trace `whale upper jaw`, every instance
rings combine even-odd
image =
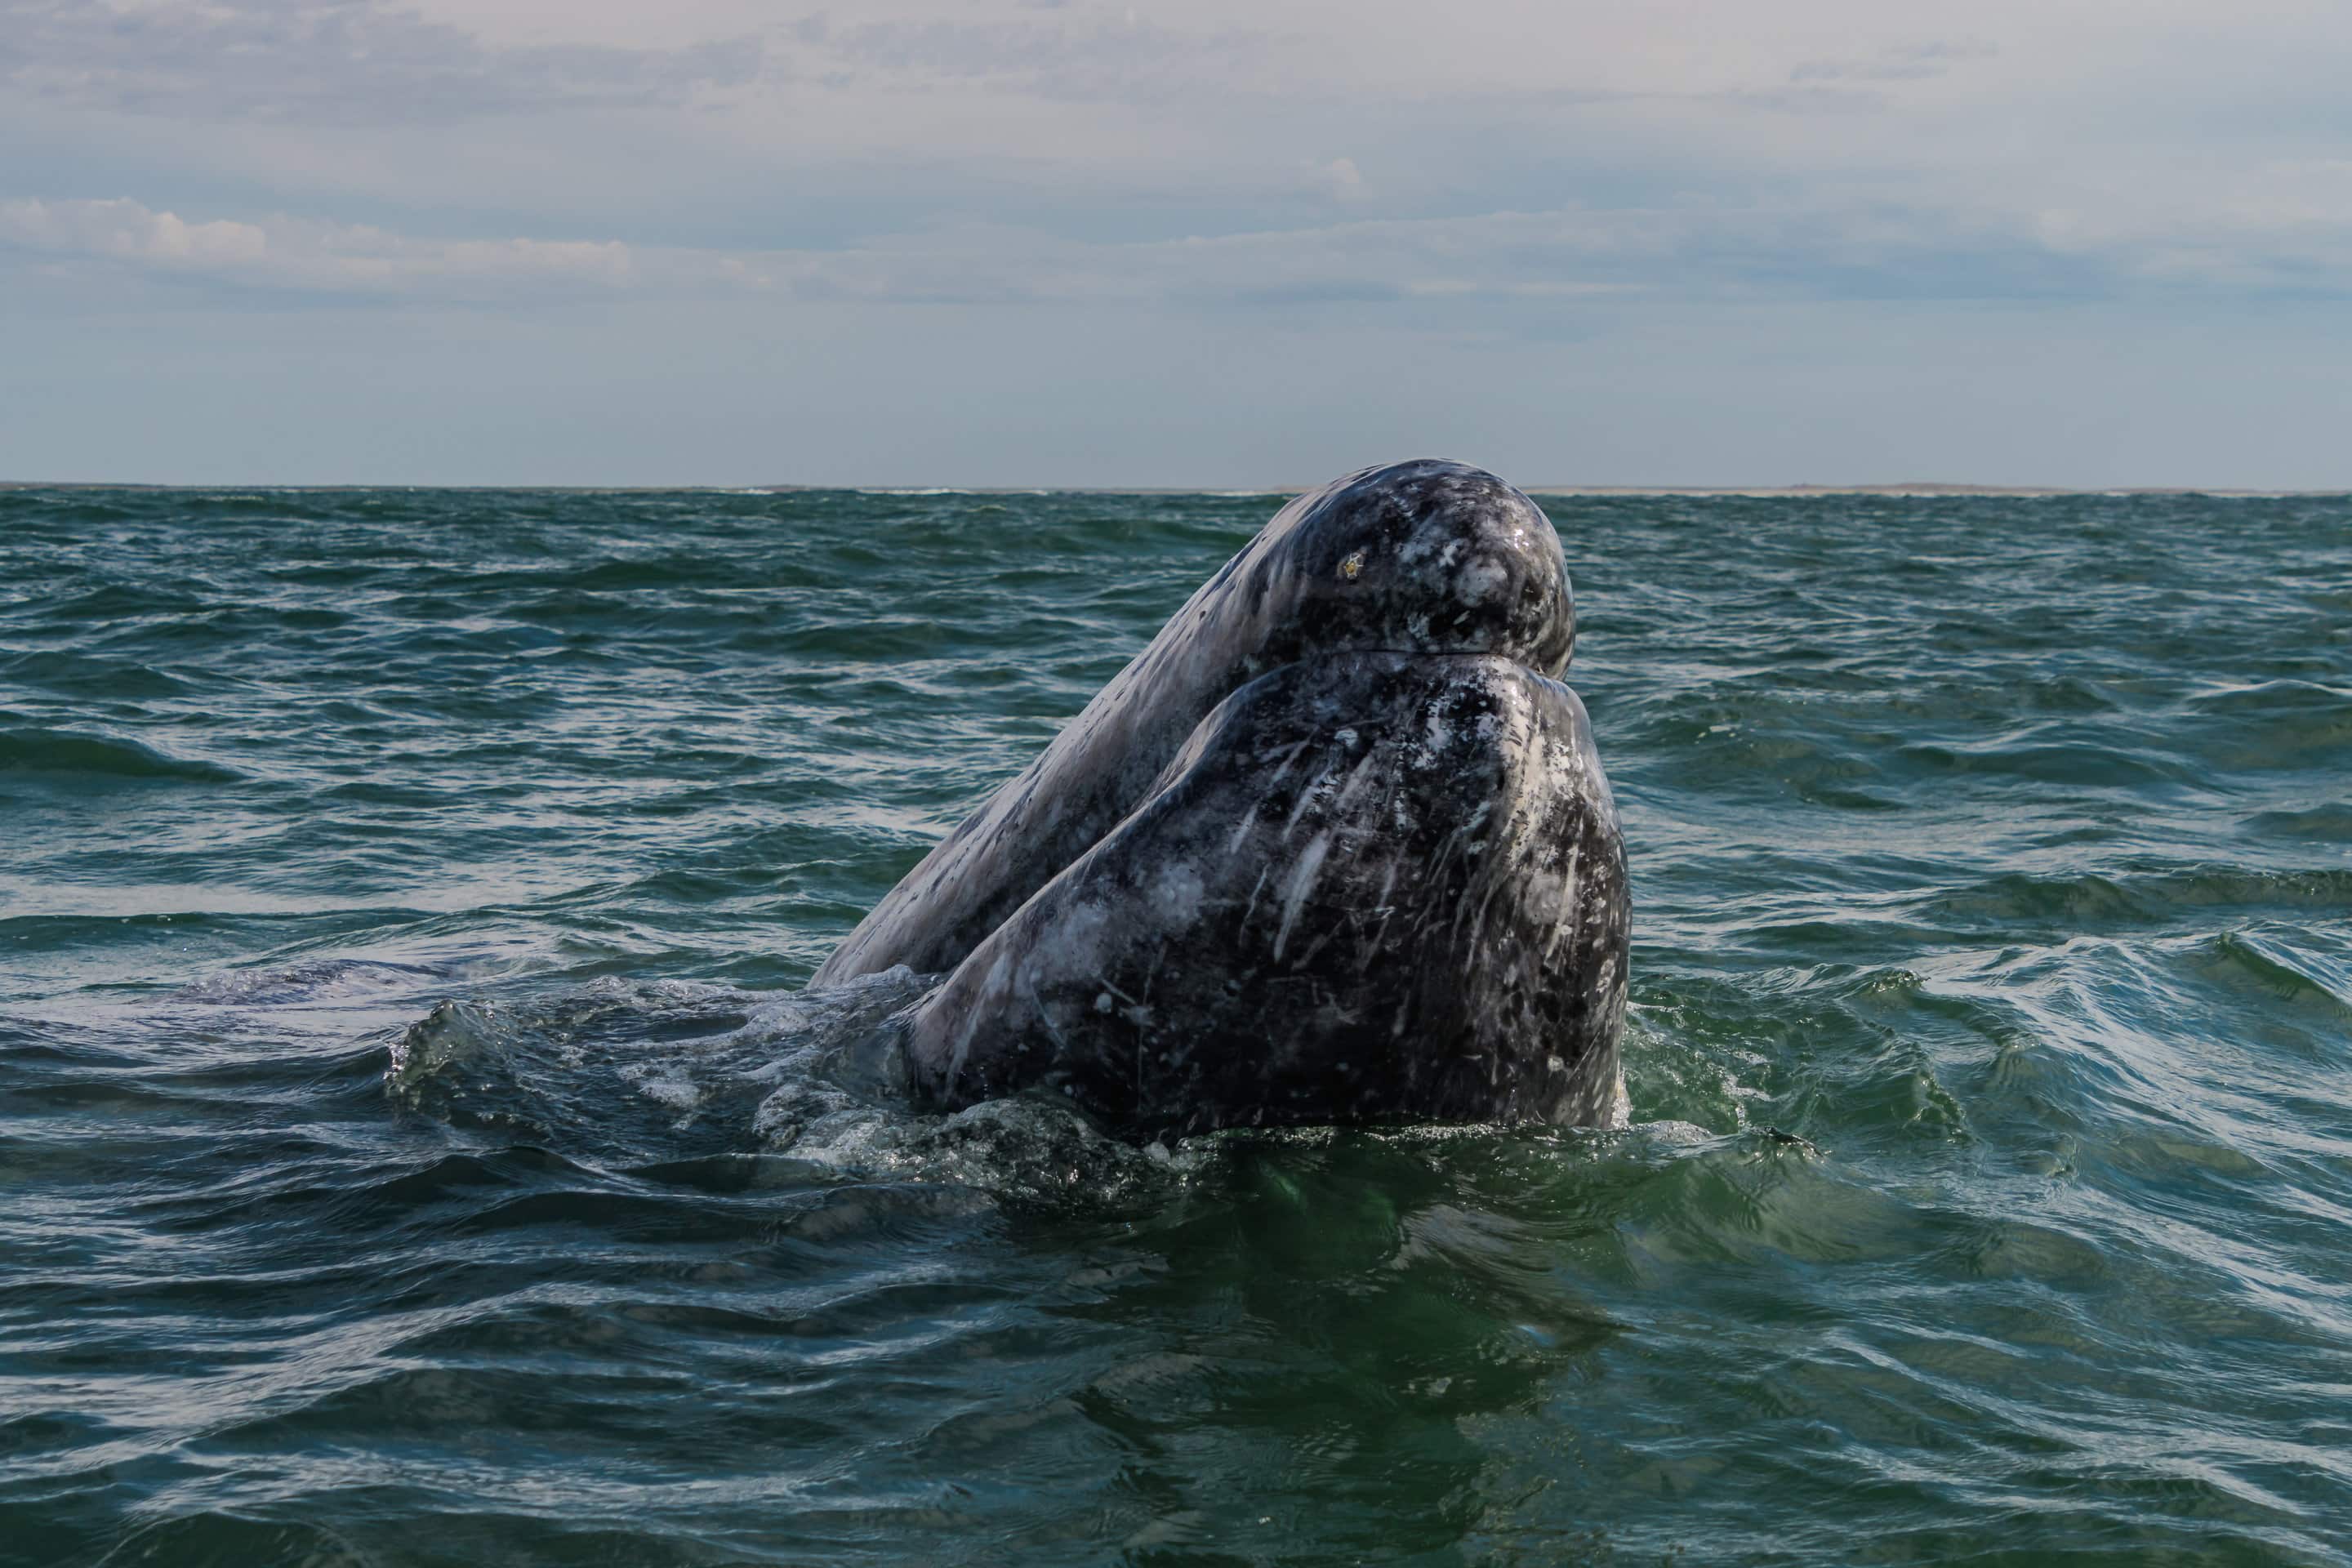
[[[1204,638],[1242,656],[1252,676],[1311,653],[1349,649],[1480,653],[1512,658],[1542,674],[1558,677],[1572,657],[1575,624],[1572,589],[1558,532],[1534,500],[1488,472],[1445,459],[1421,459],[1360,470],[1295,499],[1171,620],[1155,643]]]

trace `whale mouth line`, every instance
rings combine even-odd
[[[1356,645],[1340,645],[1267,666],[1252,679],[1280,670],[1341,658],[1384,657],[1404,659],[1490,659],[1507,663],[1549,679],[1561,679],[1540,666],[1507,652],[1488,648],[1460,648],[1394,647]]]
[[[1410,658],[1493,658],[1515,663],[1525,662],[1509,654],[1488,648],[1459,648],[1399,647],[1370,647],[1339,651],[1364,652]]]

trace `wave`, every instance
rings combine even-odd
[[[209,761],[178,757],[140,742],[124,738],[37,727],[0,729],[0,773],[26,773],[110,782],[174,782],[220,784],[239,782],[248,776],[235,769]]]
[[[2252,931],[2220,933],[2204,949],[2210,972],[2249,983],[2280,1002],[2313,1007],[2341,1021],[2352,1024],[2352,965],[2296,948],[2276,936]]]
[[[2352,869],[2334,868],[2281,870],[2205,865],[2112,876],[2087,872],[2053,876],[2014,873],[1990,878],[1971,887],[1937,894],[1927,901],[1927,911],[1973,921],[1983,920],[2078,922],[2094,928],[2155,924],[2192,910],[2339,910],[2352,903]]]
[[[338,957],[327,957],[292,964],[220,972],[190,983],[173,994],[173,1000],[197,1005],[227,1007],[301,1005],[342,1001],[402,987],[412,987],[446,971],[417,963]]]
[[[2251,835],[2315,840],[2336,843],[2352,842],[2352,804],[2329,802],[2305,808],[2273,808],[2252,814],[2240,821],[2242,830]]]

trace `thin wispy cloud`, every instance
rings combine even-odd
[[[1204,30],[1171,27],[1140,18],[1133,9],[1111,14],[1079,14],[1057,7],[1052,14],[979,21],[953,17],[839,23],[824,12],[805,18],[790,30],[803,70],[823,89],[850,91],[865,81],[976,84],[1010,95],[1085,102],[1150,103],[1200,91],[1206,83],[1217,83],[1221,96],[1253,88],[1271,89],[1309,45],[1297,35],[1249,26]]]
[[[1998,47],[1985,41],[1963,40],[1885,45],[1869,57],[1812,59],[1801,62],[1790,72],[1791,82],[1847,81],[1886,82],[1923,80],[1944,76],[1964,62],[1998,56]]]
[[[643,285],[641,268],[629,247],[613,241],[504,239],[419,240],[368,226],[337,225],[278,216],[255,221],[218,218],[191,221],[121,199],[0,202],[0,242],[37,255],[102,262],[172,275],[255,286],[397,298],[426,290],[460,297],[569,285],[608,289]]]
[[[1021,229],[958,228],[831,249],[714,249],[635,245],[607,237],[429,237],[289,216],[185,217],[128,199],[0,202],[0,248],[58,261],[89,260],[175,278],[397,304],[419,298],[546,305],[578,297],[761,294],[812,300],[1049,306],[1115,303],[1234,305],[1397,302],[1450,297],[1558,300],[1638,291],[1672,298],[2103,299],[2126,291],[2293,288],[2352,293],[2352,163],[2266,172],[2271,191],[2250,190],[2187,226],[2148,212],[2049,210],[2021,220],[2000,210],[1922,209],[1865,200],[1813,208],[1722,205],[1490,213],[1447,218],[1338,220],[1305,227],[1114,244],[1076,242]]]

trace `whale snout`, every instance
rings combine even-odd
[[[1299,654],[1352,648],[1499,656],[1555,677],[1568,665],[1575,633],[1572,593],[1559,537],[1542,510],[1524,493],[1486,471],[1448,460],[1421,460],[1361,470],[1300,499],[1260,568],[1296,595],[1293,613]]]

